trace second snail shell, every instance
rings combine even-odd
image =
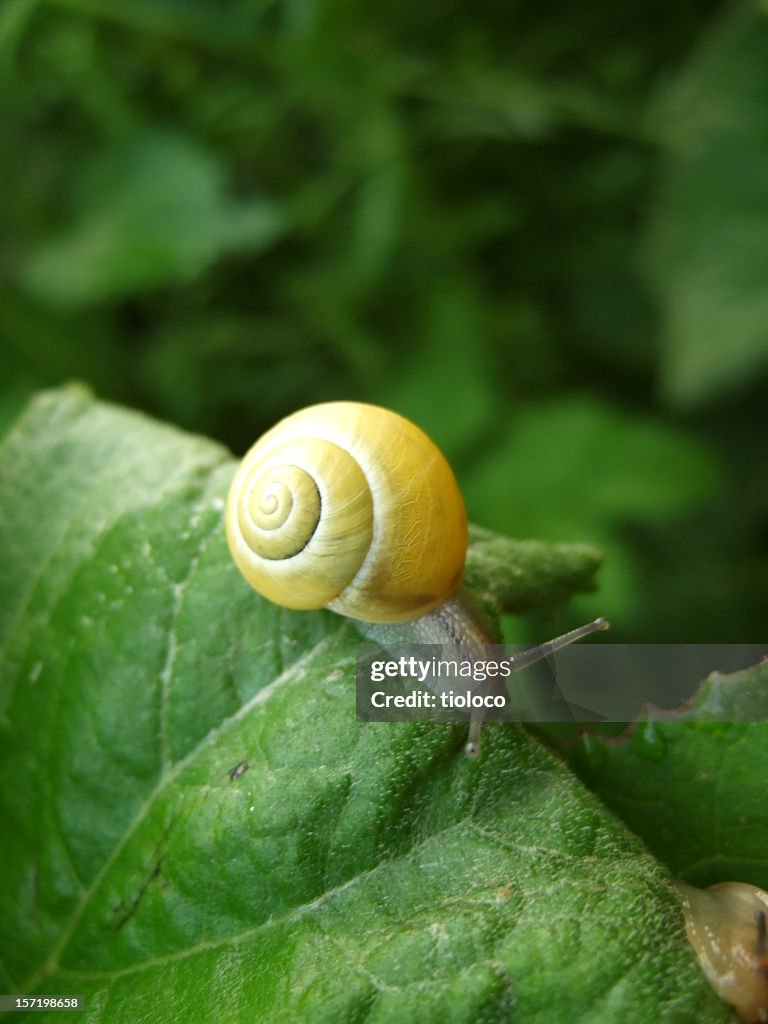
[[[230,490],[226,516],[228,542],[235,561],[250,584],[271,601],[290,608],[313,609],[326,606],[342,614],[368,622],[396,622],[420,616],[446,600],[458,587],[467,549],[467,523],[463,500],[449,465],[435,444],[415,424],[385,409],[360,403],[335,402],[312,406],[285,418],[260,438],[244,457]]]

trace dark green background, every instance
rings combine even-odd
[[[768,19],[756,5],[695,2],[612,4],[605,0],[495,3],[231,0],[6,0],[0,11],[0,359],[0,419],[5,427],[32,391],[76,377],[99,394],[224,441],[239,453],[272,421],[306,402],[352,397],[393,406],[430,431],[452,461],[475,522],[515,536],[598,543],[607,555],[599,595],[573,602],[567,621],[527,625],[536,636],[600,612],[612,620],[615,640],[761,642],[768,611],[768,484],[765,413],[768,319]]]

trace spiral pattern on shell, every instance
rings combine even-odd
[[[264,435],[247,453],[233,481],[227,505],[227,538],[233,558],[248,582],[268,599],[290,608],[307,609],[327,606],[343,614],[369,622],[394,622],[422,615],[449,597],[458,587],[467,547],[467,527],[463,501],[451,469],[432,441],[413,423],[385,409],[358,403],[337,402],[313,406],[287,417]]]

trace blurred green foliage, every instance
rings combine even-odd
[[[313,401],[348,397],[388,404],[417,420],[443,447],[457,470],[473,521],[518,536],[599,543],[607,553],[600,594],[573,604],[573,619],[604,612],[614,622],[614,639],[751,641],[763,639],[768,613],[768,477],[764,396],[768,355],[768,19],[758,6],[686,0],[613,6],[604,0],[420,5],[350,0],[5,0],[0,9],[0,294],[1,424],[7,424],[32,390],[71,378],[84,379],[98,393],[223,440],[239,452],[280,415]]]

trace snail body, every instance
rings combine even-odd
[[[252,587],[278,605],[302,611],[326,607],[355,620],[364,636],[384,646],[405,643],[439,644],[465,658],[482,658],[480,645],[492,642],[486,623],[460,585],[468,544],[468,527],[463,499],[450,466],[435,444],[414,423],[386,409],[361,403],[334,402],[311,406],[284,418],[248,450],[233,480],[226,507],[227,540],[234,561]],[[608,625],[601,619],[529,651],[520,660],[520,667],[550,655],[564,645]],[[472,716],[466,750],[469,757],[478,755],[482,711]]]
[[[688,938],[708,979],[721,998],[733,1006],[742,1020],[748,1024],[760,1024],[768,1021],[768,892],[750,884],[738,882],[721,883],[704,890],[679,882],[678,887],[682,898]]]

